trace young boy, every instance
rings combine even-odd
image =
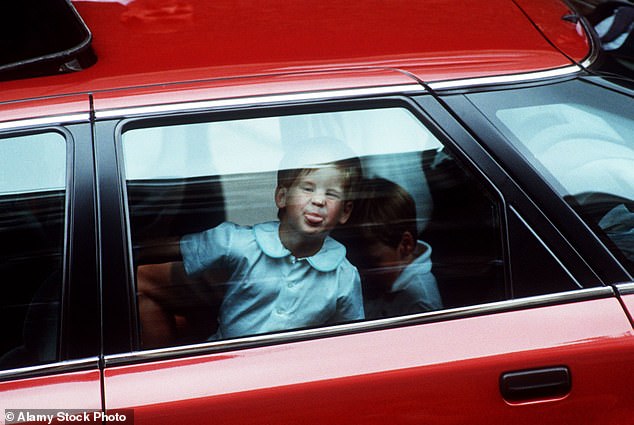
[[[334,227],[347,221],[352,211],[352,202],[349,197],[360,175],[359,159],[355,158],[320,165],[310,168],[279,170],[275,199],[280,222],[268,222],[250,226],[241,226],[227,222],[203,232],[184,236],[177,246],[183,259],[181,267],[188,276],[197,276],[212,269],[219,269],[230,275],[218,317],[218,329],[212,339],[223,339],[363,319],[364,315],[359,275],[355,267],[346,260],[346,248],[329,236]],[[160,294],[162,283],[146,273],[139,281],[141,316],[156,307],[154,294]]]
[[[366,180],[360,185],[359,199],[355,204],[354,214],[349,223],[349,229],[353,234],[349,255],[353,263],[357,266],[362,277],[366,318],[370,319],[418,313],[443,308],[435,279],[431,271],[431,247],[423,241],[417,240],[416,211],[415,203],[407,191],[400,186],[386,179],[375,178]]]

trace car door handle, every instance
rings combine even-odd
[[[505,400],[512,402],[526,401],[540,399],[562,397],[570,392],[572,383],[570,371],[567,367],[563,366],[553,367],[527,370],[510,372],[502,374],[500,378],[500,390]]]

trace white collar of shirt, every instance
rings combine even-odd
[[[284,247],[279,237],[279,222],[266,222],[258,224],[253,227],[256,241],[261,250],[268,256],[274,258],[281,258],[289,256],[294,258],[289,250]],[[335,270],[345,258],[346,250],[344,246],[330,237],[326,237],[321,249],[315,255],[305,258],[312,267],[321,272],[329,272]]]

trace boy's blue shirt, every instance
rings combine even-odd
[[[347,260],[345,246],[327,236],[319,252],[309,258],[296,258],[283,246],[279,237],[279,222],[267,222],[252,226],[240,226],[233,223],[225,223],[203,232],[184,236],[181,240],[181,251],[186,272],[192,276],[211,268],[229,269],[232,275],[227,284],[227,290],[220,309],[218,331],[213,339],[221,339],[308,327],[318,326],[363,319],[364,315],[359,273]]]

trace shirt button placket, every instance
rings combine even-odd
[[[298,268],[301,268],[302,264],[301,263],[302,260],[292,256],[290,257],[291,266],[286,270],[285,278],[286,280],[286,285],[288,289],[293,289],[300,283],[296,280],[297,272],[296,274]]]
[[[292,294],[288,290],[292,290],[295,285],[289,278],[293,273],[292,273],[298,260],[294,255],[290,255],[286,264],[284,264],[282,274],[283,280],[281,288],[281,296],[277,307],[275,311],[277,315],[284,316],[288,315],[288,310],[286,307],[287,305],[291,305]]]

